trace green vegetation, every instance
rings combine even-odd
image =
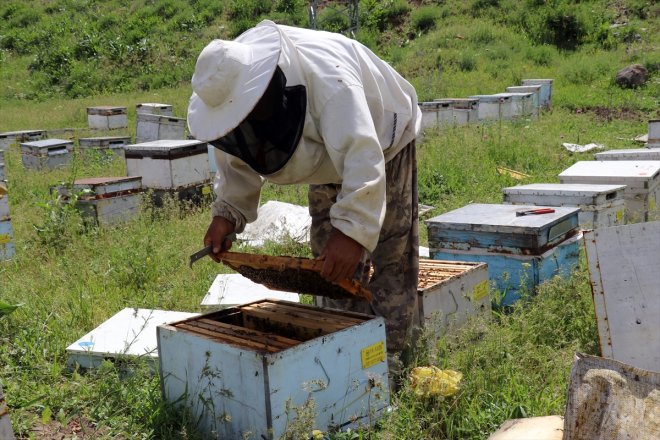
[[[631,138],[646,131],[647,119],[659,117],[660,5],[640,0],[569,2],[565,0],[360,1],[360,30],[356,36],[410,79],[422,100],[499,92],[525,78],[554,78],[553,109],[536,120],[429,130],[419,145],[419,184],[422,203],[434,206],[431,216],[472,202],[493,203],[501,201],[501,188],[521,183],[557,182],[557,174],[577,160],[591,160],[591,154],[569,154],[560,143],[603,143],[609,148],[634,148]],[[67,366],[65,347],[125,307],[196,311],[216,274],[226,269],[204,259],[188,270],[185,258],[199,248],[209,219],[209,208],[169,204],[157,210],[147,203],[138,219],[110,229],[85,225],[79,215],[50,194],[51,186],[81,177],[125,174],[123,161],[78,157],[70,168],[49,172],[28,171],[22,168],[19,147],[14,145],[4,154],[17,257],[0,265],[0,376],[18,438],[48,438],[58,432],[81,438],[111,438],[196,439],[194,421],[162,402],[159,381],[145,362],[122,359],[93,371],[71,370]],[[129,129],[104,135],[134,135],[135,104],[144,102],[172,103],[175,116],[184,117],[191,90],[189,83],[197,54],[212,38],[231,38],[264,18],[293,25],[307,26],[307,1],[119,0],[54,0],[49,2],[8,0],[0,4],[0,131],[78,127],[77,137],[102,135],[86,131],[86,106],[123,104],[129,108]],[[395,409],[372,430],[332,435],[331,439],[369,439],[420,438],[482,439],[508,418],[563,413],[569,371],[574,351],[599,352],[585,261],[569,280],[554,279],[514,313],[474,321],[464,329],[417,351],[417,363],[462,371],[463,387],[457,396],[445,400],[417,398],[407,385],[394,398]],[[644,64],[652,77],[645,87],[621,91],[612,81],[618,70],[632,63]],[[306,204],[306,188],[266,186],[263,198]],[[270,254],[309,255],[307,248],[288,243],[264,248]],[[531,175],[522,182],[496,172],[498,165]]]

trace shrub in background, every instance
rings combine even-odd
[[[440,17],[440,12],[436,6],[423,6],[412,11],[411,16],[411,25],[414,31],[422,33],[435,28],[436,22]]]

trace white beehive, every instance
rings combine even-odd
[[[448,100],[451,102],[453,110],[453,120],[455,125],[465,125],[479,122],[478,121],[478,100],[469,98],[452,98]]]
[[[4,152],[0,151],[0,182],[4,181],[6,178],[4,159]]]
[[[8,190],[6,184],[2,178],[2,170],[4,169],[3,164],[0,163],[0,221],[7,220],[10,218],[9,211],[8,194]]]
[[[594,154],[594,158],[601,161],[610,160],[649,160],[660,161],[660,148],[640,148],[636,149],[624,149],[601,152]]]
[[[624,194],[626,209],[626,222],[642,222],[659,218],[658,208],[655,203],[660,197],[660,161],[579,161],[558,175],[561,183],[581,183],[625,185]]]
[[[47,139],[37,141],[21,143],[22,163],[26,169],[35,169],[40,170],[45,168],[52,169],[63,167],[70,163],[73,149],[73,141],[69,140],[55,139]]]
[[[21,131],[17,131],[7,132],[0,133],[0,149],[4,149],[15,143],[34,141],[41,140],[45,138],[46,134],[45,130],[25,130]]]
[[[104,137],[97,137],[79,138],[79,147],[83,154],[99,154],[107,152],[111,152],[120,157],[124,158],[124,147],[131,143],[131,136],[106,136]]]
[[[497,121],[503,119],[511,119],[510,102],[510,98],[496,95],[474,95],[469,98],[478,99],[478,119],[481,121]]]
[[[577,218],[581,229],[592,229],[619,225],[625,223],[625,200],[624,195],[625,185],[589,184],[560,184],[540,183],[503,188],[503,202],[508,204],[521,205],[552,206],[566,206],[581,208]]]
[[[281,301],[266,300],[235,307],[158,327],[158,344],[162,386],[165,399],[177,405],[184,405],[192,414],[206,439],[239,439],[243,438],[280,439],[297,416],[294,408],[308,407],[314,415],[313,428],[325,431],[335,428],[345,429],[374,423],[389,404],[389,392],[384,319],[378,317]]]
[[[9,409],[5,400],[2,385],[0,382],[0,439],[5,440],[13,440],[15,439],[11,422],[9,414]]]
[[[158,140],[181,140],[185,139],[185,133],[186,119],[147,113],[138,113],[136,116],[136,143],[141,143]]]
[[[660,119],[653,120],[648,120],[648,133],[647,148],[660,148]]]
[[[550,110],[552,106],[552,101],[553,79],[522,79],[522,85],[541,85],[540,98],[540,106],[547,110]]]
[[[207,144],[196,140],[159,140],[125,146],[125,153],[127,172],[128,176],[141,176],[143,187],[162,190],[178,190],[208,182],[209,176],[209,166]]]
[[[128,127],[127,108],[122,106],[97,106],[95,107],[87,107],[88,128],[95,129],[108,130]]]
[[[500,93],[495,95],[510,99],[510,114],[507,110],[507,107],[503,106],[503,119],[516,119],[529,117],[533,116],[533,93],[525,93]]]
[[[202,307],[208,309],[222,309],[269,298],[293,302],[299,302],[299,295],[296,293],[274,290],[267,287],[261,284],[256,283],[240,274],[218,274],[201,303]]]
[[[449,102],[442,101],[434,101],[430,102],[420,102],[419,105],[422,116],[422,129],[437,128],[453,124],[453,110]]]
[[[10,219],[6,219],[4,220],[0,220],[0,261],[11,259],[15,253],[15,249],[13,241],[13,232],[12,225]]]
[[[541,85],[529,85],[525,86],[511,86],[506,88],[506,93],[532,93],[531,102],[531,116],[538,117],[540,109]]]
[[[159,103],[142,103],[136,105],[136,114],[144,113],[149,114],[168,116],[173,116],[173,110],[172,105]]]
[[[78,179],[74,181],[73,189],[78,195],[76,206],[86,218],[97,224],[105,226],[119,223],[129,220],[138,214],[143,190],[140,176],[134,177],[101,177]],[[69,197],[69,190],[65,187],[60,187],[59,191],[65,197]]]
[[[106,359],[115,359],[125,357],[142,358],[155,364],[158,358],[157,345],[157,326],[166,323],[197,316],[196,313],[147,309],[125,308],[73,343],[66,348],[69,366],[77,364],[84,368],[96,368]]]
[[[458,328],[466,322],[470,316],[483,313],[489,314],[491,310],[491,300],[489,295],[488,274],[487,264],[474,262],[447,261],[424,259],[419,259],[419,276],[418,285],[420,326],[426,326],[430,325],[441,334],[445,333],[448,329]]]

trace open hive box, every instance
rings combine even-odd
[[[487,264],[476,262],[450,261],[419,259],[419,278],[418,285],[420,326],[427,326],[432,325],[436,331],[443,333],[451,327],[458,327],[467,321],[470,316],[482,313],[491,313],[491,301],[489,296],[488,275]]]
[[[389,402],[388,373],[385,345],[385,327],[383,318],[274,300],[263,300],[157,327],[163,394],[169,402],[185,405],[199,422],[199,429],[210,438],[242,438],[250,432],[254,438],[280,438],[297,416],[291,408],[307,407],[314,410],[315,418],[313,426],[324,431],[373,423]]]

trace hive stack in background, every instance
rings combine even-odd
[[[0,261],[7,260],[13,256],[15,252],[15,248],[13,242],[13,233],[9,209],[8,194],[8,190],[5,173],[4,154],[0,151]]]

